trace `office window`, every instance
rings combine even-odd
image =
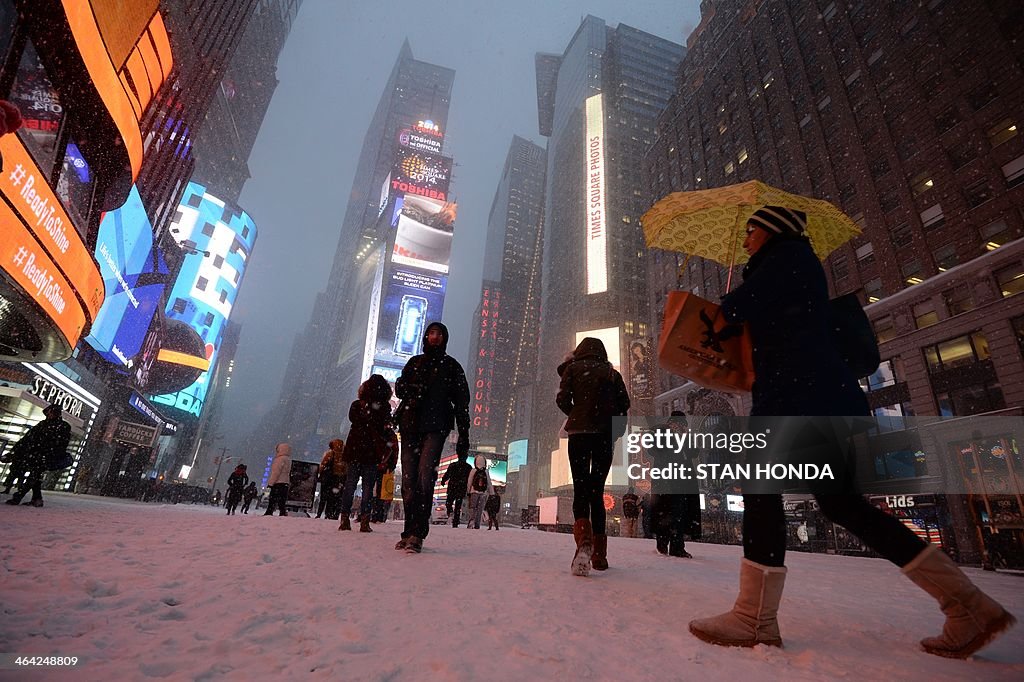
[[[1002,167],[1002,171],[1006,181],[1007,187],[1014,187],[1024,181],[1024,155],[1022,155]]]
[[[890,231],[890,237],[895,247],[902,248],[910,246],[913,240],[909,223],[904,223],[897,226]]]
[[[994,83],[988,82],[977,87],[967,94],[967,101],[975,111],[982,109],[995,99],[999,95]]]
[[[923,348],[929,371],[932,373],[972,365],[990,358],[987,339],[982,332],[978,331],[954,338],[934,345]]]
[[[943,293],[943,297],[945,301],[949,314],[952,316],[967,312],[976,308],[973,292],[970,286],[965,284]]]
[[[930,171],[924,171],[913,178],[910,182],[913,194],[916,197],[926,192],[934,187],[934,183],[931,177]]]
[[[873,303],[879,301],[882,297],[882,283],[880,278],[873,278],[864,284],[864,290],[867,303]]]
[[[855,254],[859,264],[865,266],[875,261],[873,249],[873,245],[869,242],[856,249]]]
[[[841,280],[848,276],[849,272],[847,257],[844,255],[833,255],[831,259],[832,261],[832,272],[835,280]]]
[[[1013,265],[1002,269],[995,273],[996,280],[1001,294],[1004,298],[1017,294],[1024,290],[1024,267],[1020,262]]]
[[[1007,406],[999,384],[994,382],[985,382],[960,387],[947,391],[934,393],[938,414],[942,416],[964,416],[983,413],[1003,409]]]
[[[920,259],[914,258],[901,266],[901,272],[905,282],[909,285],[913,285],[920,284],[923,280],[922,269]]]
[[[1013,230],[1009,228],[1005,220],[1001,219],[988,224],[983,227],[979,232],[981,242],[985,251],[991,251],[996,249],[1013,240],[1014,236]]]
[[[955,107],[951,107],[940,114],[935,119],[937,129],[940,134],[949,130],[956,126],[961,120],[959,115]]]
[[[921,329],[938,323],[939,319],[933,302],[929,301],[914,306],[913,311],[916,329]]]
[[[963,188],[963,194],[965,201],[970,209],[978,207],[993,198],[994,193],[987,179],[983,179]]]
[[[937,268],[940,272],[944,272],[958,264],[959,261],[957,256],[955,244],[948,244],[937,249],[933,253],[933,259]]]
[[[896,328],[892,316],[885,316],[873,322],[873,325],[878,343],[881,344],[895,337],[896,335]]]
[[[1006,118],[990,128],[987,132],[990,144],[993,148],[1000,145],[1016,136],[1017,134],[1017,127],[1013,119]]]
[[[935,229],[944,224],[944,213],[940,204],[936,204],[919,213],[924,229]]]

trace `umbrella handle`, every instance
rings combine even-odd
[[[681,278],[685,274],[687,265],[689,261],[693,254],[686,254],[686,259],[685,257],[683,264],[679,268],[678,277]]]

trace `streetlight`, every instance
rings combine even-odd
[[[217,468],[211,489],[210,489],[213,493],[216,489],[217,480],[219,479],[219,472],[222,464],[225,461],[239,458],[233,456],[229,457],[224,457],[224,454],[230,450],[226,447],[223,448],[221,448],[221,456],[217,458]]]

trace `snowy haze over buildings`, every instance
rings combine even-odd
[[[245,327],[230,393],[226,395],[221,428],[224,443],[237,444],[276,403],[293,338],[308,321],[316,295],[326,283],[363,138],[403,40],[408,39],[417,59],[456,70],[445,151],[456,159],[452,191],[460,206],[444,319],[453,332],[449,352],[465,363],[482,273],[487,214],[513,134],[544,144],[538,130],[534,54],[566,45],[586,13],[601,17],[611,26],[623,23],[680,43],[699,22],[699,3],[665,0],[622,3],[612,1],[547,3],[536,0],[513,3],[454,1],[427,10],[419,3],[397,2],[386,5],[305,0],[278,64],[279,84],[249,162],[251,175],[239,202],[261,225],[261,249],[253,261],[233,318]],[[344,403],[353,396],[337,396]]]

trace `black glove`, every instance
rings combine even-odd
[[[456,454],[459,455],[468,454],[470,446],[468,430],[464,431],[460,430],[456,447]]]

